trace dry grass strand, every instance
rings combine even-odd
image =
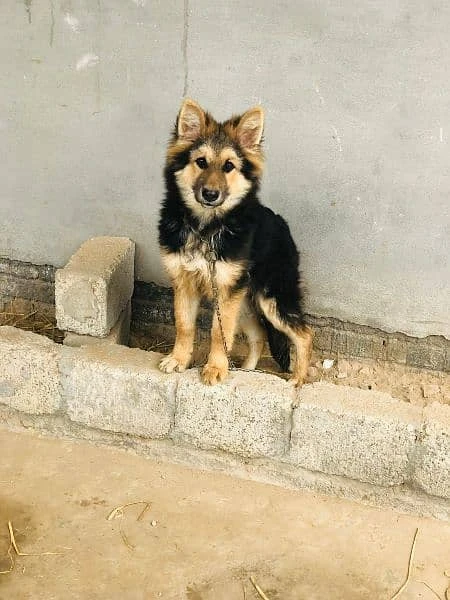
[[[121,505],[115,508],[108,514],[107,519],[109,521],[120,516],[121,519],[124,514],[124,509],[130,506],[138,505],[141,504],[145,504],[144,508],[141,512],[137,518],[138,521],[142,519],[144,515],[150,507],[152,503],[145,501],[135,501]]]
[[[7,555],[10,561],[10,568],[4,571],[0,571],[0,574],[6,574],[12,572],[15,566],[15,562],[13,556],[13,549],[17,556],[25,557],[34,556],[61,555],[65,553],[59,552],[48,552],[29,553],[20,551],[15,538],[13,526],[11,521],[8,521],[7,526],[10,539],[10,544],[7,553]]]
[[[122,540],[126,547],[131,551],[135,550],[135,545],[131,544],[123,530],[122,524],[122,520],[124,516],[124,510],[129,507],[137,505],[144,504],[144,507],[139,514],[136,520],[141,521],[146,513],[151,507],[151,503],[146,501],[135,501],[119,506],[115,508],[108,514],[107,519],[109,521],[116,518],[120,518],[119,528],[119,532]]]
[[[425,582],[420,580],[415,580],[419,583],[420,583],[426,587],[440,600],[442,600],[440,596],[429,584]]]
[[[270,600],[268,597],[260,587],[256,581],[253,576],[250,576],[250,580],[256,591],[260,597],[261,598],[264,600]]]
[[[416,542],[419,529],[416,528],[412,544],[408,563],[407,576],[404,582],[396,593],[392,596],[390,600],[396,600],[402,593],[405,589],[409,583],[411,575],[412,565],[413,561]]]

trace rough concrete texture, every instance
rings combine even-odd
[[[424,426],[417,452],[413,480],[427,493],[446,498],[450,498],[450,407],[435,402],[424,409]]]
[[[53,413],[59,409],[61,400],[59,386],[58,360],[61,347],[55,344],[45,337],[4,325],[0,330],[0,402],[23,412],[37,415],[48,413]]]
[[[62,392],[67,408],[67,414],[73,421],[101,429],[154,438],[160,438],[168,435],[174,419],[176,376],[169,376],[160,372],[156,366],[162,355],[114,345],[84,346],[78,349],[68,348],[64,350],[61,363],[62,383]]]
[[[85,241],[64,268],[57,270],[55,278],[55,296],[57,325],[60,329],[72,331],[79,334],[103,337],[107,335],[132,296],[134,284],[134,266],[135,244],[127,238],[102,236]]]
[[[369,391],[323,383],[304,386],[298,397],[299,405],[294,411],[290,458],[294,463],[310,470],[345,476],[365,482],[387,486],[402,484],[409,479],[410,459],[421,424],[421,412],[419,408],[394,399],[385,393]]]
[[[14,277],[8,274],[0,273],[0,300],[4,302],[16,298],[21,298],[54,304],[55,299],[54,288],[54,284],[51,282]]]
[[[88,345],[105,344],[111,344],[128,345],[130,333],[131,311],[131,299],[125,308],[121,313],[116,323],[112,328],[107,336],[103,337],[99,337],[87,335],[82,335],[71,332],[66,332],[63,343],[65,346],[74,347],[79,347]]]
[[[224,450],[243,456],[260,457],[258,456],[272,457],[285,454],[289,446],[294,390],[290,385],[276,377],[257,373],[238,372],[232,373],[224,384],[208,387],[201,383],[197,371],[191,371],[180,377],[177,393],[177,403],[174,432],[174,439],[191,444],[199,448]]]

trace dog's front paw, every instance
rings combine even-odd
[[[160,370],[166,373],[179,372],[183,372],[187,367],[189,363],[189,360],[181,360],[172,353],[163,358],[160,362],[159,365]]]
[[[301,388],[304,382],[304,378],[300,376],[292,376],[288,379],[288,383],[294,387],[299,388]]]
[[[228,366],[219,366],[212,364],[207,363],[203,368],[201,374],[201,378],[204,384],[210,385],[214,385],[223,381],[224,381],[228,374]]]

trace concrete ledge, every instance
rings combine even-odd
[[[0,330],[0,404],[4,404],[26,413],[37,414],[53,413],[59,410],[61,402],[58,365],[61,348],[45,337],[8,326],[2,326]]]
[[[59,329],[71,331],[79,334],[103,337],[107,335],[132,296],[134,283],[134,263],[135,245],[130,239],[118,237],[97,237],[85,242],[71,258],[65,267],[56,271],[55,286],[56,319]]]
[[[450,406],[444,405],[435,402],[424,409],[424,425],[417,450],[417,454],[413,476],[414,482],[420,486],[427,493],[445,498],[450,498]]]
[[[155,353],[113,345],[95,345],[75,349],[65,348],[60,365],[62,392],[69,418],[76,422],[106,430],[154,438],[167,437],[174,421],[176,376],[166,376],[156,368],[161,356]]]
[[[316,383],[304,387],[299,394],[299,404],[294,413],[290,458],[293,463],[310,470],[348,477],[364,482],[387,486],[402,484],[409,480],[409,457],[413,450],[421,425],[421,409],[395,399],[384,393],[364,390],[324,383]]]
[[[96,345],[77,348],[59,346],[43,337],[8,327],[0,327],[0,401],[4,415],[16,410],[20,424],[52,428],[54,423],[63,423],[62,432],[69,431],[76,435],[124,436],[117,438],[148,449],[169,448],[173,456],[196,455],[199,467],[203,465],[201,456],[214,456],[223,465],[239,464],[243,474],[247,471],[278,480],[294,487],[306,487],[349,497],[353,489],[359,490],[356,495],[376,504],[397,503],[399,507],[416,507],[423,514],[435,514],[434,506],[450,516],[450,406],[435,404],[423,410],[380,393],[321,383],[305,386],[298,395],[286,382],[273,376],[259,373],[234,372],[226,383],[212,388],[201,384],[196,369],[177,375],[162,374],[156,367],[161,355],[111,344]]]
[[[202,384],[196,371],[191,371],[181,376],[177,392],[177,406],[173,438],[177,441],[188,443],[198,448],[223,450],[243,456],[262,457],[283,456],[288,451],[292,414],[292,405],[295,396],[293,388],[279,378],[259,373],[236,372],[231,374],[225,383],[211,387]]]

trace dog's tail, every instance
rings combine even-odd
[[[290,367],[290,342],[288,337],[283,333],[277,329],[262,315],[262,320],[266,330],[270,349],[273,357],[276,360],[283,372],[288,372]]]

